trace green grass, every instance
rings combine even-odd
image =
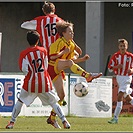
[[[128,116],[123,117],[119,117],[119,121],[118,124],[109,124],[106,122],[112,118],[93,118],[77,117],[73,116],[67,117],[67,118],[71,125],[71,128],[69,129],[63,129],[62,123],[61,122],[59,118],[58,117],[58,121],[62,129],[56,129],[50,125],[49,126],[46,122],[47,117],[21,117],[23,116],[19,117],[18,118],[13,129],[5,129],[5,127],[10,120],[10,117],[0,117],[0,132],[4,131],[5,132],[12,131],[10,132],[25,131],[41,131],[45,132],[50,131],[58,131],[56,132],[62,131],[60,132],[65,131],[76,132],[78,131],[87,132],[91,131],[98,132],[98,131],[103,132],[111,131],[111,132],[115,131],[122,132],[129,132],[133,131],[133,118],[131,117],[126,117]]]

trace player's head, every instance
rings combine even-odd
[[[51,13],[55,13],[55,5],[53,3],[45,1],[43,6],[42,9],[44,14],[46,15]]]
[[[62,21],[60,22],[61,21],[57,22],[56,26],[57,28],[57,30],[59,34],[61,37],[65,37],[66,39],[66,36],[68,40],[69,40],[73,39],[74,34],[73,29],[73,23],[71,23],[67,21]],[[68,38],[69,38],[70,39],[68,39]]]
[[[37,31],[28,31],[27,34],[27,40],[30,46],[34,46],[38,44],[39,42],[40,35],[39,34]]]
[[[118,46],[120,50],[122,53],[126,52],[126,51],[128,48],[128,43],[126,39],[118,39],[118,45],[120,46]]]

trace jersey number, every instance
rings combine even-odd
[[[33,62],[32,63],[34,66],[35,73],[42,72],[45,70],[42,68],[42,59],[40,58],[36,60],[31,61]],[[40,65],[37,65],[38,64]]]
[[[46,27],[47,29],[48,36],[55,36],[57,32],[56,25],[56,23],[51,23],[53,24],[49,24],[45,25],[45,29]]]

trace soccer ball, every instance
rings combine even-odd
[[[81,83],[76,83],[73,89],[75,95],[79,97],[83,97],[87,95],[89,91],[88,84],[84,82],[79,82]]]

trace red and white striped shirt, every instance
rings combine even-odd
[[[41,43],[44,47],[45,48],[49,51],[49,46],[59,38],[59,34],[57,33],[56,24],[58,21],[62,21],[63,20],[56,15],[54,14],[50,14],[45,16],[40,16],[33,19],[34,20],[24,22],[21,26],[21,28],[23,28],[33,30],[37,30],[40,35],[40,41]]]
[[[20,70],[24,72],[25,76],[24,80],[23,89],[24,89],[29,92],[38,93],[47,92],[53,89],[52,86],[52,82],[48,72],[47,71],[48,67],[48,63],[47,52],[43,47],[36,46],[34,47],[30,47],[20,53],[19,64],[19,66]]]
[[[129,52],[124,53],[126,54],[121,54],[119,50],[118,52],[117,52],[112,56],[108,65],[108,68],[111,69],[115,66],[119,64],[122,64],[124,66],[122,68],[118,69],[113,69],[114,73],[117,75],[128,76],[133,74],[128,74],[127,71],[128,69],[132,69],[133,67],[133,54]]]

